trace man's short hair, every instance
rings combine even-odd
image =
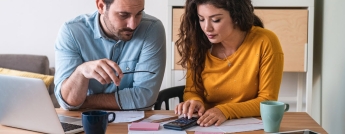
[[[115,0],[103,0],[103,1],[106,5],[106,10],[108,10],[110,6]]]

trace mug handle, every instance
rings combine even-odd
[[[114,121],[116,117],[116,114],[113,112],[109,112],[107,113],[108,117],[108,123],[110,123]],[[114,115],[112,116],[113,118],[109,120],[109,115]]]
[[[285,109],[284,112],[288,111],[289,109],[289,104],[286,103],[285,105]]]

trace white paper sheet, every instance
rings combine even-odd
[[[165,124],[169,122],[170,121],[168,121],[160,123],[160,127],[158,131],[137,131],[129,130],[128,128],[128,133],[129,134],[187,134],[186,131],[181,131],[175,130],[165,129],[163,126],[163,124]],[[128,127],[129,128],[131,124],[128,124]]]
[[[136,121],[141,119],[145,117],[144,111],[107,111],[110,112],[115,112],[116,116],[115,120],[112,123],[130,122]],[[109,117],[110,120],[113,117]]]
[[[229,126],[240,125],[251,124],[255,124],[262,123],[262,120],[256,119],[257,118],[248,117],[250,118],[246,118],[234,119],[228,120],[221,125],[222,126]]]
[[[242,119],[237,119],[229,120],[225,122],[220,126],[217,127],[222,130],[223,130],[223,132],[227,133],[242,132],[247,131],[251,131],[263,129],[263,127],[262,120],[261,120],[254,118],[240,118]]]
[[[221,126],[217,126],[203,127],[197,126],[187,129],[187,131],[191,131],[208,132],[219,132],[228,133],[241,132],[258,130],[263,129],[263,125],[261,120],[254,118],[242,118],[240,119],[234,119],[225,121]]]
[[[188,129],[185,131],[192,131],[207,132],[224,132],[222,130],[213,125],[212,126],[206,127],[195,126]]]

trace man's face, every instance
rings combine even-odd
[[[115,0],[109,7],[109,8],[104,7],[103,17],[101,16],[99,21],[103,21],[102,26],[103,30],[105,31],[106,35],[116,40],[120,40],[127,41],[131,39],[134,31],[139,24],[141,20],[142,16],[142,12],[144,9],[144,0]]]

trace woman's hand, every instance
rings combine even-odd
[[[198,115],[201,116],[202,116],[205,111],[205,108],[202,102],[197,100],[187,100],[189,101],[182,102],[178,105],[176,106],[175,110],[175,114],[181,115],[182,114],[183,114],[185,118],[187,116],[189,120],[191,118],[194,112],[198,112]]]
[[[225,121],[226,121],[226,118],[222,112],[218,108],[214,107],[208,110],[199,118],[197,122],[199,125],[199,126],[203,127],[207,127],[212,125],[215,124],[215,126],[219,126],[220,125]]]

